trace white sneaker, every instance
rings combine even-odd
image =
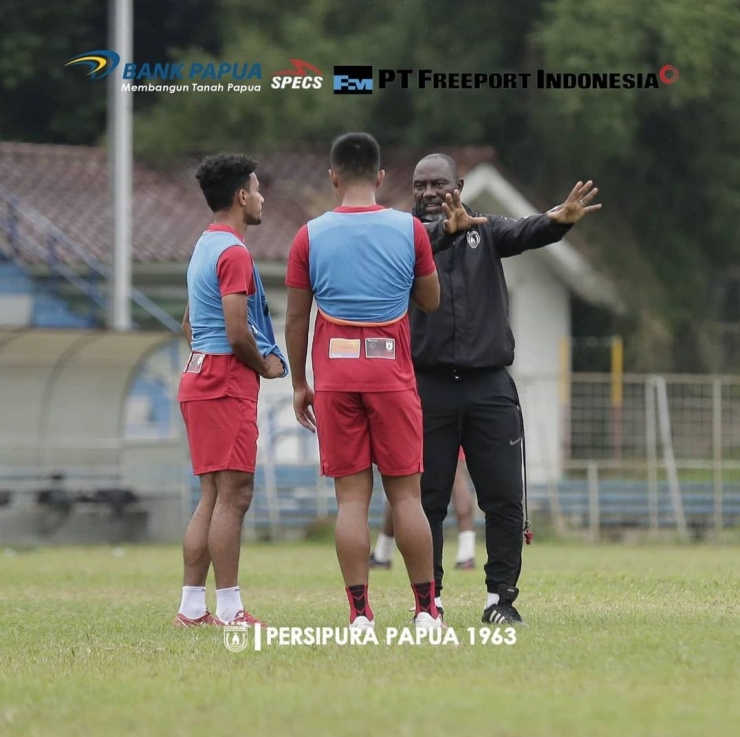
[[[357,629],[375,629],[375,623],[374,619],[370,620],[364,616],[357,616],[354,621],[350,623],[350,628]]]
[[[417,629],[435,629],[443,627],[442,617],[438,616],[435,620],[429,613],[421,612],[414,617],[414,624]]]

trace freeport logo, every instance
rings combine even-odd
[[[116,69],[120,62],[120,58],[117,53],[109,50],[92,50],[79,55],[69,60],[64,66],[83,65],[87,66],[90,70],[87,74],[92,80],[103,79]]]
[[[660,80],[665,84],[672,84],[678,80],[679,76],[678,70],[675,66],[671,65],[665,65],[660,69],[659,74]]]
[[[323,86],[323,72],[315,66],[301,59],[293,58],[289,60],[293,68],[279,71],[274,73],[271,84],[271,89],[294,89],[298,90],[319,89]]]
[[[373,90],[373,71],[372,66],[335,66],[334,71],[333,88],[334,94],[372,94]]]
[[[476,90],[481,89],[504,90],[536,88],[542,89],[658,89],[663,85],[673,85],[679,78],[678,68],[668,64],[663,66],[656,72],[554,72],[540,68],[533,72],[442,72],[431,69],[380,69],[378,73],[378,88],[383,89],[391,87],[426,89]],[[335,75],[335,93],[337,88]]]

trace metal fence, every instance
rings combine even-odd
[[[588,524],[595,539],[605,526],[645,527],[655,533],[662,528],[675,528],[680,537],[700,536],[710,528],[716,532],[740,524],[740,376],[659,376],[625,375],[618,387],[610,374],[575,374],[572,378],[569,403],[564,406],[563,477],[558,483],[556,496],[549,494],[547,507],[559,529]]]
[[[700,376],[659,376],[625,375],[622,384],[622,399],[615,398],[612,379],[609,374],[574,374],[571,385],[570,430],[565,449],[566,458],[585,460],[646,461],[649,457],[649,428],[663,395],[664,387],[676,459],[709,462],[718,468],[725,462],[740,462],[740,377]]]
[[[595,541],[607,529],[642,528],[654,534],[667,529],[686,539],[740,525],[740,377],[625,375],[617,387],[611,374],[573,374],[561,409],[562,447],[558,469],[549,482],[529,485],[529,507],[534,516],[550,518],[557,532],[586,528]],[[287,528],[309,525],[314,519],[334,514],[336,508],[331,481],[319,476],[315,438],[295,424],[288,400],[279,400],[265,408],[256,494],[250,525],[269,529],[271,535],[278,536]],[[370,521],[379,523],[383,495],[374,494]],[[293,441],[298,449],[293,460],[287,461],[279,446]]]
[[[542,521],[551,522],[557,532],[586,529],[594,541],[611,530],[634,528],[657,535],[663,530],[687,539],[740,527],[740,377],[698,376],[625,376],[618,388],[609,374],[573,374],[561,410],[561,450],[550,480],[529,485],[529,510],[538,530]],[[316,520],[331,517],[336,510],[332,481],[319,475],[317,438],[294,422],[290,397],[265,397],[260,416],[260,443],[255,500],[246,521],[247,530],[275,539],[304,529]],[[127,440],[119,471],[138,492],[170,489],[175,498],[182,488],[185,518],[197,500],[198,480],[191,477],[183,438],[174,436],[166,440]],[[38,488],[38,473],[48,474],[53,466],[43,462],[20,487],[17,467],[9,459],[0,470],[0,490],[12,490],[6,502],[34,498],[19,492]],[[371,524],[379,525],[383,503],[383,494],[375,493],[371,507]],[[98,463],[105,461],[92,440],[84,448],[97,450]],[[167,464],[163,467],[157,454],[166,450]],[[0,498],[0,516],[11,507]],[[177,526],[183,518],[174,506]],[[172,413],[173,422],[181,423],[178,413]],[[546,420],[553,425],[558,419],[556,414]],[[144,458],[143,453],[152,453],[158,457]],[[53,449],[38,448],[49,454]]]

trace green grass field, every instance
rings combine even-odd
[[[520,610],[531,626],[518,630],[516,645],[272,647],[233,653],[224,648],[221,630],[175,630],[170,623],[179,603],[180,553],[175,547],[49,549],[0,555],[1,642],[0,647],[0,733],[10,735],[291,735],[390,735],[485,735],[538,736],[740,735],[740,547],[636,547],[536,544],[526,549]],[[273,625],[342,626],[346,620],[346,602],[332,546],[320,544],[262,545],[244,546],[242,587],[249,610]],[[407,625],[412,598],[398,557],[392,572],[372,572],[371,597],[379,630]],[[477,624],[484,600],[482,571],[449,573],[445,593],[446,619],[459,635]]]

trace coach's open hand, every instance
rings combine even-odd
[[[316,432],[316,421],[313,410],[314,398],[314,391],[307,385],[299,387],[294,387],[293,405],[296,418],[301,425],[313,432]]]
[[[589,204],[594,198],[598,192],[598,188],[593,188],[593,182],[589,180],[585,184],[579,181],[572,190],[565,202],[553,208],[546,213],[548,217],[560,224],[573,224],[577,222],[587,213],[601,209],[602,205],[598,204],[591,205]]]
[[[474,225],[481,225],[487,222],[487,217],[474,217],[469,214],[461,202],[459,190],[455,189],[452,194],[447,194],[442,206],[445,217],[443,225],[446,234],[451,235],[463,230],[466,230]]]

